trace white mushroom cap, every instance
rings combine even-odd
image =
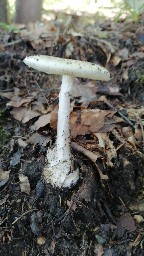
[[[103,67],[99,65],[93,63],[76,60],[66,59],[44,55],[40,55],[36,56],[30,56],[25,58],[24,61],[25,64],[39,71],[41,71],[50,74],[64,75],[76,77],[86,78],[94,80],[98,80],[107,81],[110,79],[110,73]]]

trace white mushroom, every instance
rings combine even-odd
[[[73,170],[72,166],[73,166],[71,157],[70,146],[70,98],[72,89],[72,85],[75,77],[88,78],[87,79],[108,81],[110,78],[110,74],[105,68],[93,63],[86,62],[68,59],[63,59],[61,58],[42,55],[37,56],[32,56],[24,58],[24,63],[31,67],[35,69],[49,74],[53,74],[62,75],[62,82],[61,89],[59,95],[59,107],[58,114],[57,135],[56,146],[52,149],[48,149],[47,154],[48,166],[44,168],[44,176],[47,183],[51,183],[53,186],[60,187],[70,187],[76,184],[79,178],[79,169]]]

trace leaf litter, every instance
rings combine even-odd
[[[4,198],[3,205],[7,211],[3,218],[3,223],[7,223],[8,230],[3,236],[3,241],[7,241],[5,237],[9,236],[11,225],[18,213],[24,217],[17,221],[19,234],[27,234],[35,239],[38,246],[41,245],[45,252],[48,247],[52,255],[61,254],[66,255],[67,250],[78,255],[87,248],[88,253],[94,252],[98,255],[117,254],[119,250],[123,253],[133,250],[128,241],[126,249],[120,246],[121,242],[125,241],[125,233],[133,243],[139,246],[141,238],[136,236],[136,225],[132,216],[137,214],[142,215],[142,194],[143,180],[142,176],[143,164],[143,145],[144,141],[143,120],[144,115],[143,104],[143,49],[141,45],[143,38],[143,31],[132,24],[130,29],[126,29],[123,23],[108,22],[88,26],[83,30],[77,31],[82,25],[75,26],[72,19],[66,24],[56,26],[52,21],[44,24],[37,23],[19,30],[19,35],[10,35],[3,37],[0,59],[7,69],[7,77],[1,75],[0,82],[1,89],[0,95],[6,106],[15,120],[15,125],[11,140],[5,145],[5,149],[9,149],[10,155],[4,154],[3,171],[2,185]],[[74,157],[76,162],[81,167],[81,175],[78,187],[70,192],[58,192],[48,187],[45,193],[41,177],[47,147],[56,141],[58,98],[58,89],[53,90],[59,83],[56,78],[27,69],[22,62],[26,54],[25,47],[21,43],[30,45],[28,54],[38,53],[78,59],[99,63],[109,69],[112,75],[111,81],[106,83],[86,81],[75,79],[73,93],[71,101],[71,138]],[[72,233],[76,235],[79,240],[81,251],[77,246]],[[68,245],[62,234],[67,233],[71,241]],[[15,203],[16,210],[11,216],[8,209],[13,207]],[[31,207],[38,209],[37,213],[29,215]],[[7,186],[11,193],[7,199],[5,190]],[[29,229],[24,230],[20,227],[28,225]],[[53,240],[53,229],[57,237]],[[118,237],[119,243],[114,237],[115,233]],[[131,209],[131,213],[127,213],[127,208]],[[138,255],[142,248],[138,247]],[[14,231],[16,235],[16,229],[14,225]]]

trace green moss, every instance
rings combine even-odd
[[[142,72],[137,71],[136,73],[137,77],[137,80],[135,81],[142,83],[144,83],[144,74],[140,73]]]
[[[2,29],[9,32],[11,31],[15,31],[18,29],[13,25],[11,25],[6,23],[0,22],[0,29]]]

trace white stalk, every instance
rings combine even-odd
[[[70,100],[72,85],[74,79],[72,76],[64,75],[62,77],[62,82],[61,89],[59,95],[59,105],[58,116],[57,133],[57,137],[56,146],[52,149],[48,149],[47,153],[48,165],[44,170],[44,175],[47,182],[52,184],[53,186],[64,187],[71,187],[71,186],[76,184],[76,183],[79,178],[79,169],[73,170],[72,169],[72,164],[70,148]]]
[[[72,84],[74,79],[70,76],[64,75],[62,77],[62,82],[61,89],[59,95],[59,105],[58,116],[57,135],[57,140],[56,144],[57,150],[57,157],[59,161],[70,161],[70,100]]]

